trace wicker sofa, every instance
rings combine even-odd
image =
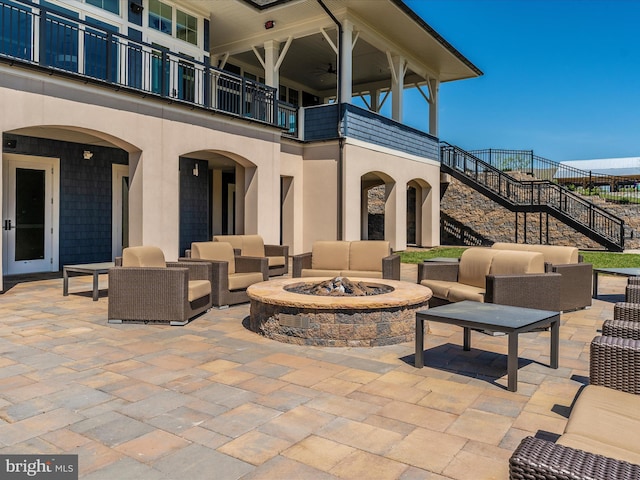
[[[560,285],[560,311],[568,311],[585,308],[592,305],[592,264],[584,262],[577,248],[568,246],[541,245],[535,244],[521,244],[497,242],[491,246],[500,250],[530,251],[542,253],[544,257],[546,271],[562,274]]]
[[[256,257],[266,257],[268,261],[269,276],[287,275],[289,261],[288,246],[274,245],[265,245],[263,239],[260,235],[215,235],[212,240],[217,241],[230,243],[233,247],[237,255]]]
[[[418,265],[418,275],[417,282],[433,290],[433,295],[429,305],[434,306],[467,300],[555,311],[559,311],[561,274],[545,272],[544,256],[540,253],[523,251],[500,250],[491,248],[473,247],[464,251],[459,262],[424,262]]]
[[[640,370],[640,341],[599,335],[592,341],[590,351],[590,384],[582,390],[572,409],[565,431],[556,443],[535,437],[525,437],[509,459],[510,480],[538,479],[569,480],[579,479],[600,480],[640,478],[640,379],[637,374]]]
[[[327,277],[344,276],[400,280],[400,255],[392,254],[389,241],[371,241],[315,241],[312,247],[313,251],[293,256],[293,277]]]
[[[165,262],[164,254],[160,248],[152,246],[126,247],[121,257],[116,258],[116,266],[109,270],[108,323],[167,323],[173,325],[185,325],[193,317],[208,310],[212,304],[212,291],[210,279],[212,270],[209,264],[190,262]]]

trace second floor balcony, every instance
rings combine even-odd
[[[8,63],[37,68],[96,83],[186,104],[283,128],[287,134],[296,135],[297,109],[291,105],[278,101],[276,89],[259,82],[216,68],[182,54],[120,34],[108,25],[98,21],[83,21],[57,8],[24,1],[0,0],[0,59]]]

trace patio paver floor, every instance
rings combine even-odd
[[[260,479],[496,479],[507,479],[507,459],[524,435],[560,434],[577,391],[587,382],[589,342],[613,311],[613,302],[622,300],[626,278],[603,276],[600,282],[600,296],[589,309],[562,314],[559,370],[549,369],[548,332],[521,334],[518,392],[506,391],[506,338],[475,333],[471,352],[462,351],[462,329],[438,323],[425,338],[426,366],[420,370],[413,368],[413,343],[371,348],[321,348],[283,344],[261,337],[242,326],[249,313],[248,304],[210,311],[183,327],[106,324],[107,301],[104,290],[98,302],[90,301],[91,278],[76,278],[67,297],[62,297],[62,278],[16,284],[0,297],[0,451],[6,454],[78,453],[80,477],[87,480]],[[415,281],[416,265],[402,265],[403,280]],[[106,288],[106,276],[100,276],[100,287]]]

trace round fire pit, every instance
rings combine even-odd
[[[413,283],[383,279],[351,278],[351,282],[376,290],[388,290],[384,293],[351,296],[298,293],[291,290],[304,289],[327,281],[327,278],[283,278],[255,284],[246,289],[251,301],[250,312],[250,329],[274,340],[301,345],[328,346],[378,346],[413,341],[415,333],[415,312],[426,307],[432,293],[429,288]]]

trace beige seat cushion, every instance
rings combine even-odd
[[[479,302],[483,303],[484,301],[485,288],[481,288],[469,285],[461,284],[459,283],[452,286],[449,290],[447,299],[451,302],[457,302],[466,300]]]
[[[267,257],[268,261],[268,266],[271,267],[280,266],[284,266],[285,264],[285,257],[283,256],[271,256]]]
[[[442,299],[447,300],[449,295],[449,291],[451,287],[458,284],[455,282],[440,280],[425,279],[420,282],[420,284],[431,289],[434,297]]]
[[[199,259],[222,261],[228,262],[228,273],[231,274],[235,273],[235,260],[233,247],[230,243],[214,241],[215,242],[195,242],[191,244],[192,258]]]
[[[567,246],[539,245],[507,243],[502,242],[497,242],[492,245],[492,247],[500,250],[509,250],[532,251],[542,253],[544,256],[545,262],[551,263],[555,265],[570,264],[578,263],[579,252],[578,248]]]
[[[563,445],[630,462],[636,464],[640,464],[640,444],[637,440],[640,429],[640,396],[599,386],[587,386],[581,393],[574,406],[564,433],[557,443]]]
[[[229,286],[229,291],[238,290],[243,290],[256,283],[263,282],[263,276],[261,272],[248,272],[246,273],[238,273],[230,274],[228,278]]]
[[[301,269],[301,277],[328,277],[332,278],[333,277],[340,276],[340,270],[331,270]]]
[[[350,245],[348,270],[375,271],[382,271],[382,259],[390,255],[390,243],[386,241],[352,241]]]
[[[340,276],[349,277],[375,278],[383,278],[382,271],[374,271],[352,270],[344,270],[340,272]]]
[[[489,275],[492,260],[496,253],[496,251],[489,248],[473,247],[464,251],[460,258],[458,276],[458,282],[464,284],[484,289],[486,284],[486,275]]]
[[[160,248],[153,246],[138,246],[125,248],[122,255],[122,267],[166,267],[166,264],[163,252]]]
[[[349,268],[349,260],[350,242],[344,241],[315,241],[312,247],[312,270],[329,270],[340,271]]]
[[[189,302],[196,300],[210,294],[211,292],[211,283],[207,280],[192,280],[188,282],[188,298]]]
[[[545,263],[543,254],[536,252],[524,251],[494,250],[496,253],[492,261],[489,273],[494,275],[507,274],[519,274],[544,273],[544,267]]]

